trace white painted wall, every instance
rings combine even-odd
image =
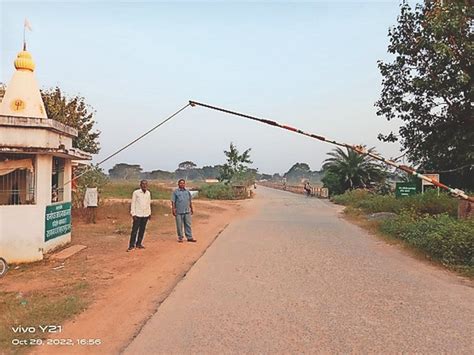
[[[64,186],[64,201],[71,201],[72,199],[72,186],[71,182],[72,174],[72,162],[70,159],[66,159],[65,164],[64,179],[64,183],[68,183]]]
[[[77,131],[53,121],[47,119],[46,112],[33,71],[34,67],[30,53],[20,52],[15,63],[17,69],[8,85],[4,96],[0,103],[0,115],[2,119],[0,130],[0,147],[37,148],[52,148],[57,149],[62,144],[66,150],[72,148],[72,135],[77,135]],[[41,260],[45,252],[71,241],[71,233],[44,242],[46,206],[51,204],[52,155],[37,155],[35,172],[36,180],[36,205],[0,206],[0,255],[9,263],[17,263]],[[66,160],[64,179],[69,182],[71,175],[71,160]],[[71,187],[69,183],[64,189],[64,202],[71,201]]]
[[[36,196],[37,205],[41,205],[45,206],[51,204],[51,195],[52,173],[52,156],[48,155],[36,155],[36,186],[37,198]]]
[[[0,146],[4,146],[24,148],[24,147],[47,148],[57,148],[62,144],[68,149],[72,148],[72,138],[58,134],[58,133],[50,130],[39,128],[13,127],[2,126],[0,130]]]
[[[4,97],[0,104],[0,114],[8,116],[27,117],[47,118],[45,108],[40,94],[39,87],[33,72],[28,70],[16,70],[10,82],[8,83]],[[14,104],[15,100],[20,100],[25,104],[20,110],[14,110]]]
[[[29,262],[43,259],[42,251],[44,235],[44,206],[32,205],[21,205],[17,206],[0,206],[1,223],[0,228],[0,257],[4,258],[8,263],[13,263]]]
[[[45,216],[46,206],[51,204],[51,188],[52,156],[48,155],[37,155],[36,160],[36,205],[0,206],[0,257],[4,258],[8,263],[19,263],[36,261],[43,259],[43,253],[65,244],[70,243],[71,239],[70,233],[45,242]],[[71,162],[67,159],[65,169],[65,181],[70,180],[71,174]],[[71,201],[71,188],[69,183],[64,189],[64,202]]]

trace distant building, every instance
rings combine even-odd
[[[28,262],[41,260],[44,254],[52,249],[70,242],[71,238],[71,181],[72,169],[71,160],[91,160],[90,155],[72,147],[72,139],[78,135],[78,130],[48,118],[34,74],[35,65],[31,55],[25,48],[17,56],[14,62],[15,71],[11,80],[8,84],[3,98],[0,104],[0,256],[10,263]]]

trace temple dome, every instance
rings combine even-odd
[[[24,50],[20,52],[19,52],[14,62],[14,65],[17,70],[28,70],[33,72],[35,68],[35,64],[31,55],[28,51]]]

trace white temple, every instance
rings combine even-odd
[[[72,147],[72,140],[78,133],[76,129],[48,118],[34,73],[35,67],[31,54],[24,49],[17,56],[14,62],[15,71],[11,80],[8,84],[3,98],[0,103],[0,257],[11,263],[31,262],[41,260],[44,254],[57,247],[71,242],[71,179],[72,175],[71,160],[90,160],[92,156]]]

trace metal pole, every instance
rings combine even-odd
[[[369,156],[388,165],[392,166],[409,174],[429,182],[438,187],[440,187],[448,191],[457,197],[474,203],[474,197],[468,196],[464,191],[450,187],[424,175],[419,173],[413,168],[400,164],[369,151],[363,146],[337,142],[337,141],[328,139],[322,136],[305,132],[299,129],[286,125],[284,125],[272,120],[260,118],[253,116],[206,104],[190,100],[189,103],[192,107],[199,106],[241,117],[253,120],[284,129],[322,141],[335,145],[348,148],[359,154]]]

